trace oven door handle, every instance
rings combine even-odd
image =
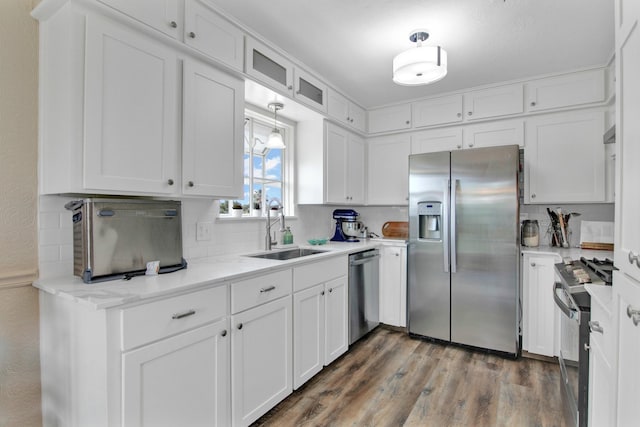
[[[564,293],[564,290],[561,283],[555,282],[553,289],[554,300],[556,304],[565,315],[571,319],[576,319],[579,323],[579,317],[580,315],[578,311],[566,305],[564,301],[558,296],[558,289],[561,289]]]

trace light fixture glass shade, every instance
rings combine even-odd
[[[393,81],[397,84],[410,86],[415,85],[422,85],[432,83],[440,80],[446,76],[447,72],[447,52],[439,46],[424,46],[420,45],[397,55],[393,60]]]
[[[281,134],[279,130],[275,128],[274,128],[270,134],[269,135],[266,145],[267,148],[278,149],[282,149],[286,148]]]

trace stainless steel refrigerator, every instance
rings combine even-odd
[[[408,257],[408,329],[411,334],[517,355],[520,351],[519,338],[519,204],[518,185],[519,149],[516,145],[413,155],[409,156],[409,234]]]

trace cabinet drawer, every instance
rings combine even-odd
[[[292,287],[292,278],[290,269],[268,274],[250,279],[236,282],[231,284],[231,310],[233,314],[240,312],[253,307],[276,299],[291,293]]]
[[[326,282],[335,278],[347,275],[348,271],[348,262],[346,257],[336,257],[328,260],[307,264],[293,269],[293,274],[294,292],[302,290],[320,283]]]
[[[612,328],[611,314],[596,300],[598,299],[591,297],[591,312],[590,321],[591,331],[590,336],[592,343],[596,343],[602,350],[606,360],[611,366],[614,349],[613,346],[613,340],[614,332]],[[598,326],[602,329],[602,332],[597,332]],[[597,321],[597,325],[593,324]]]
[[[227,315],[228,288],[224,285],[162,300],[121,310],[122,339],[120,348],[125,351],[134,347],[172,335],[218,319]]]

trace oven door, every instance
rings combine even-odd
[[[559,361],[564,389],[564,399],[566,408],[571,417],[572,425],[577,425],[579,407],[578,402],[580,386],[580,371],[579,367],[580,359],[580,327],[581,313],[571,296],[562,286],[559,282],[554,284],[554,299],[556,304],[562,313],[560,322],[560,352]]]

